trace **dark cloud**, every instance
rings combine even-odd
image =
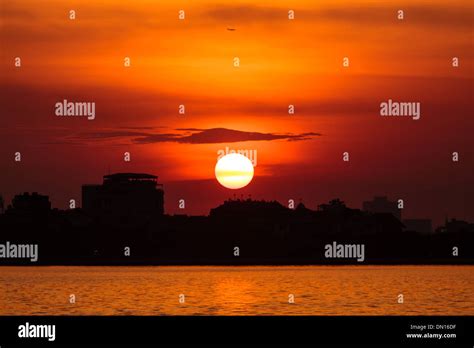
[[[261,141],[284,140],[307,140],[320,135],[319,133],[288,134],[265,133],[255,132],[250,132],[221,128],[215,128],[198,131],[189,135],[180,137],[176,141],[180,143],[202,144],[211,143],[227,143],[249,141]],[[143,139],[146,143],[146,139]]]
[[[108,130],[91,133],[84,133],[74,137],[76,139],[94,140],[103,139],[129,138],[132,143],[141,144],[147,144],[165,142],[173,142],[187,144],[200,144],[227,143],[251,141],[268,141],[279,140],[296,141],[309,140],[322,134],[313,132],[297,134],[285,133],[287,134],[269,133],[251,132],[222,128],[202,129],[186,128],[184,129],[177,129],[177,131],[185,131],[185,133],[155,133],[147,132],[125,131]]]

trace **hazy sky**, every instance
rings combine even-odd
[[[65,208],[69,198],[80,199],[80,184],[101,182],[104,173],[124,171],[154,173],[164,185],[167,213],[203,213],[235,194],[277,200],[300,199],[311,208],[337,196],[356,208],[376,194],[405,199],[404,217],[428,217],[440,222],[446,216],[474,220],[473,149],[473,9],[471,1],[310,1],[235,1],[231,2],[201,1],[43,1],[2,1],[0,39],[1,106],[0,127],[0,193],[9,201],[14,193],[34,191],[50,195],[54,207]],[[233,192],[219,186],[213,175],[218,150],[226,148],[258,150],[256,177],[247,188]],[[421,119],[380,117],[379,104],[389,99],[421,103]],[[96,102],[96,119],[56,117],[54,104],[62,100]],[[179,198],[186,198],[186,211],[177,210]],[[460,152],[460,162],[452,163],[452,151]],[[14,152],[21,151],[22,163],[14,163]],[[131,152],[131,163],[123,162],[123,152]],[[350,152],[350,163],[342,162],[342,152]],[[295,105],[295,115],[287,115],[288,104]],[[22,68],[14,67],[14,57],[21,57]],[[351,59],[349,68],[342,67],[343,56]],[[178,10],[185,10],[186,20],[178,20]],[[186,106],[186,115],[177,113],[180,103]],[[240,57],[240,68],[233,67],[233,57]],[[459,67],[452,68],[452,57],[459,57]],[[70,9],[76,10],[76,20],[68,19]],[[288,10],[295,10],[295,20],[288,20]],[[404,10],[404,20],[397,20],[397,10]],[[131,57],[131,67],[124,67],[124,57]]]

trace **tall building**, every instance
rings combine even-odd
[[[374,213],[390,213],[396,217],[401,221],[401,211],[398,207],[397,202],[393,201],[389,201],[386,196],[377,196],[371,201],[367,201],[363,202],[363,210]]]
[[[119,173],[103,176],[103,185],[82,185],[82,208],[88,214],[94,217],[98,217],[104,220],[117,220],[130,218],[137,219],[146,219],[156,217],[164,214],[164,193],[162,185],[157,183],[157,176],[147,174],[129,173]]]

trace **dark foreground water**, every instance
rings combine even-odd
[[[474,315],[474,266],[355,266],[213,267],[207,266],[185,267],[67,267],[0,267],[0,315],[468,315]],[[70,294],[75,294],[75,304],[70,303]],[[399,294],[403,294],[404,303],[398,303]],[[291,293],[294,297],[294,303],[289,303]]]

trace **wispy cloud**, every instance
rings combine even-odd
[[[388,25],[395,23],[397,11],[402,8],[405,13],[408,24],[427,26],[433,26],[446,25],[448,29],[453,26],[463,26],[470,29],[472,22],[472,13],[469,4],[434,3],[429,6],[409,2],[401,3],[396,6],[388,3],[361,4],[353,5],[349,3],[345,6],[338,5],[329,1],[320,3],[316,6],[292,7],[263,6],[252,4],[222,4],[206,11],[201,15],[211,21],[241,24],[256,22],[264,23],[287,19],[288,12],[290,8],[294,10],[299,21],[319,22],[323,21],[352,23],[373,26]]]

